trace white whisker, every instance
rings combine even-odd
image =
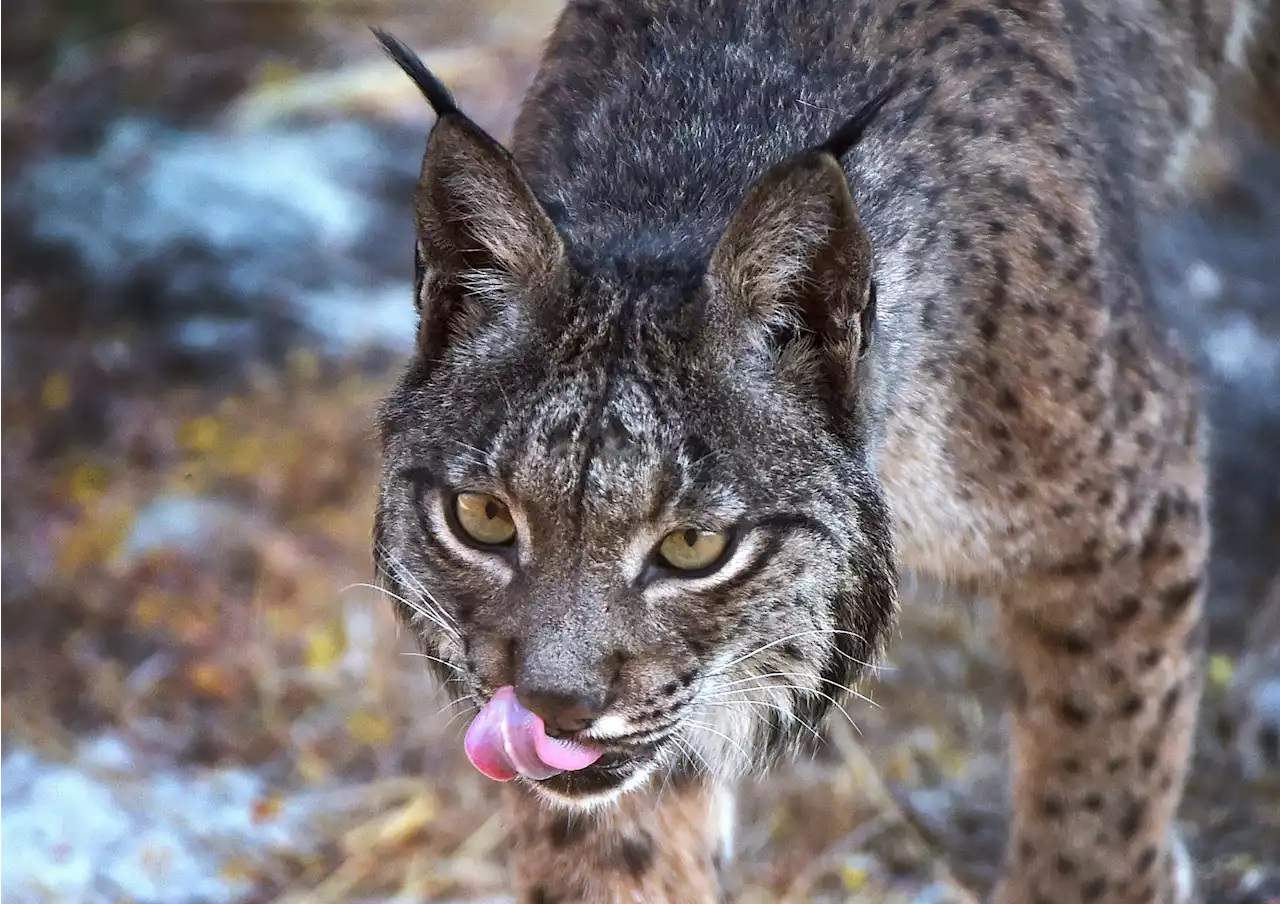
[[[819,732],[813,726],[801,719],[793,712],[778,704],[766,701],[758,700],[747,697],[732,697],[727,700],[707,700],[701,701],[712,708],[720,707],[729,708],[738,703],[742,703],[769,708],[775,710],[780,713],[787,719],[795,722],[810,733],[819,743],[825,743]],[[746,693],[745,689],[735,693]]]
[[[425,653],[414,651],[403,651],[399,654],[406,657],[423,658],[449,668],[460,676],[466,677],[467,674],[464,669],[457,665],[440,658]],[[455,680],[451,678],[448,680]]]
[[[467,694],[452,700],[437,710],[433,717],[437,717],[447,711],[460,704],[469,704],[473,705],[479,700],[472,694]]]
[[[722,738],[736,748],[743,758],[746,764],[752,763],[752,758],[740,744],[728,735],[711,726],[690,717],[686,717],[685,723],[696,727],[701,730],[709,732]]]
[[[752,675],[721,684],[716,684],[711,690],[716,691],[722,691],[731,689],[744,684],[773,677],[785,677],[801,683],[807,678],[829,685],[842,693],[848,693],[854,698],[862,701],[879,710],[880,705],[854,688],[842,684],[833,680],[814,675],[808,676],[795,672],[776,671],[756,675]]]
[[[455,620],[450,616],[445,608],[412,573],[394,553],[380,542],[378,548],[395,572],[395,577],[417,595],[423,608],[428,608],[436,618],[436,623],[446,630],[458,636]],[[416,611],[422,612],[420,608],[410,605]]]
[[[853,637],[861,641],[866,640],[862,636],[853,632],[837,629],[814,629],[794,633],[768,642],[728,662],[712,675],[723,674],[730,668],[767,650],[800,637],[816,635],[841,635]],[[870,663],[863,662],[836,648],[837,652],[856,665],[873,669],[883,668]]]
[[[860,736],[862,732],[842,704],[832,696],[821,691],[797,685],[790,685],[771,684],[762,686],[762,689],[795,690],[816,695],[830,702],[844,717]],[[715,691],[700,696],[701,698],[713,702],[718,696]]]
[[[457,639],[459,635],[458,631],[447,622],[444,613],[433,609],[429,609],[426,605],[412,601],[382,586],[368,583],[356,583],[344,588],[342,592],[360,588],[373,590],[399,602],[418,615],[434,624]]]
[[[670,736],[672,740],[686,753],[700,761],[707,774],[710,775],[715,774],[709,763],[700,751],[677,733]]]

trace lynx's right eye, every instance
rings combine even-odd
[[[472,540],[485,546],[505,546],[515,538],[516,528],[509,509],[506,504],[490,494],[463,492],[457,494],[454,500],[454,512],[458,526]]]

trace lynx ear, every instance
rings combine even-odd
[[[515,287],[546,274],[563,256],[563,244],[558,231],[505,149],[476,125],[458,114],[441,117],[431,133],[415,196],[415,220],[424,265],[430,270],[483,284],[510,282]]]
[[[832,154],[817,149],[800,155],[770,170],[749,192],[718,243],[710,261],[710,302],[716,319],[735,325],[753,344],[780,345],[796,338],[811,340],[821,350],[853,363],[868,340],[871,293],[871,249],[841,167]]]
[[[470,331],[534,293],[556,272],[564,256],[564,246],[557,229],[507,151],[497,141],[460,111],[447,89],[406,46],[387,33],[373,29],[386,51],[420,88],[439,117],[429,138],[415,195],[416,255],[416,304],[421,315],[420,339],[427,354],[437,353],[450,337]]]
[[[751,188],[714,249],[708,271],[708,315],[717,328],[776,359],[779,375],[812,389],[832,404],[834,412],[850,413],[858,361],[869,347],[875,315],[875,287],[872,277],[872,251],[839,159],[858,143],[869,124],[900,86],[894,85],[870,99],[822,145],[799,154],[771,169]]]

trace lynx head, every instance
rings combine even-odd
[[[886,509],[872,468],[863,403],[874,345],[870,249],[836,153],[862,129],[857,120],[826,145],[777,164],[746,193],[732,218],[702,244],[653,233],[594,248],[572,244],[504,148],[458,111],[449,95],[405,48],[383,37],[441,114],[429,139],[415,196],[417,351],[380,413],[384,463],[375,531],[379,578],[407,603],[403,611],[450,692],[482,708],[508,685],[524,707],[543,718],[547,733],[604,751],[592,766],[531,783],[562,803],[599,801],[671,765],[729,773],[753,769],[807,732],[874,656],[896,609],[895,575]]]

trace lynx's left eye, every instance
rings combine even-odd
[[[712,567],[721,559],[728,545],[728,536],[722,532],[701,531],[695,528],[685,528],[671,533],[665,536],[658,547],[658,555],[663,564],[679,571],[698,571]]]
[[[467,536],[474,541],[487,546],[499,546],[509,544],[515,538],[516,528],[508,506],[492,495],[480,493],[463,492],[456,495],[454,503],[457,524]]]

